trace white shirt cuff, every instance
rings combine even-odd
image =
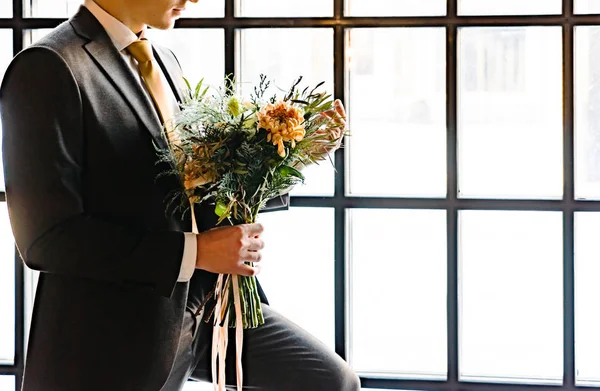
[[[177,282],[186,282],[190,280],[194,272],[195,268],[197,252],[197,243],[196,234],[184,232],[185,238],[184,249],[180,271],[179,276]]]

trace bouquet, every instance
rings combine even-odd
[[[300,89],[301,77],[296,80],[282,98],[266,95],[271,82],[263,74],[247,100],[242,98],[238,85],[229,78],[211,93],[201,80],[193,90],[187,80],[188,92],[179,111],[166,127],[172,134],[169,151],[159,151],[161,162],[169,162],[174,169],[166,174],[177,174],[184,186],[171,195],[167,206],[190,211],[195,228],[194,204],[209,204],[214,206],[214,212],[218,217],[218,225],[227,220],[230,224],[256,223],[259,212],[270,199],[286,193],[295,185],[304,182],[301,167],[327,159],[327,152],[339,144],[341,137],[332,137],[331,129],[337,129],[343,137],[344,122],[335,110],[331,95],[319,90],[323,83],[311,88]],[[213,383],[217,380],[216,372],[217,360],[219,369],[218,383],[223,387],[225,354],[227,342],[227,327],[236,328],[238,389],[242,384],[241,360],[242,329],[260,327],[264,322],[255,276],[219,275],[215,289],[216,306],[214,313],[213,354]]]

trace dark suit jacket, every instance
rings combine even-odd
[[[191,231],[190,220],[165,214],[165,196],[181,184],[176,177],[156,179],[158,173],[168,167],[155,165],[157,157],[152,143],[167,147],[152,106],[101,25],[83,6],[72,19],[62,24],[38,43],[20,53],[8,68],[0,93],[7,202],[14,234],[20,255],[28,266],[41,272],[35,303],[25,371],[24,391],[159,390],[169,374],[176,352],[185,306],[194,307],[210,289],[215,275],[197,270],[191,283],[177,283],[184,245],[183,231]],[[159,62],[177,96],[182,74],[176,59],[170,51],[155,47]],[[198,216],[203,229],[211,228],[213,217],[210,213]]]

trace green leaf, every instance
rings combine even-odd
[[[187,78],[183,77],[183,79],[187,87],[188,91],[192,91],[190,90],[192,89],[190,83]]]
[[[202,78],[198,83],[195,90],[195,95],[194,95],[196,99],[199,97],[199,93],[204,81],[204,78]]]
[[[206,94],[208,91],[210,87],[211,86],[207,86],[203,91],[200,97],[202,97],[203,98]]]
[[[222,217],[227,211],[227,205],[224,203],[220,201],[216,203],[215,210],[215,214],[220,217]]]
[[[305,179],[301,172],[291,166],[283,165],[278,168],[278,171],[282,177],[288,177],[292,176],[300,179],[303,180]]]

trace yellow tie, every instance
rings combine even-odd
[[[151,43],[145,39],[141,39],[134,42],[127,47],[128,52],[137,60],[140,74],[146,85],[148,90],[154,101],[158,110],[163,123],[165,124],[169,141],[173,141],[174,135],[169,124],[173,116],[173,112],[168,95],[168,86],[165,86],[160,75],[160,71],[153,54]]]

